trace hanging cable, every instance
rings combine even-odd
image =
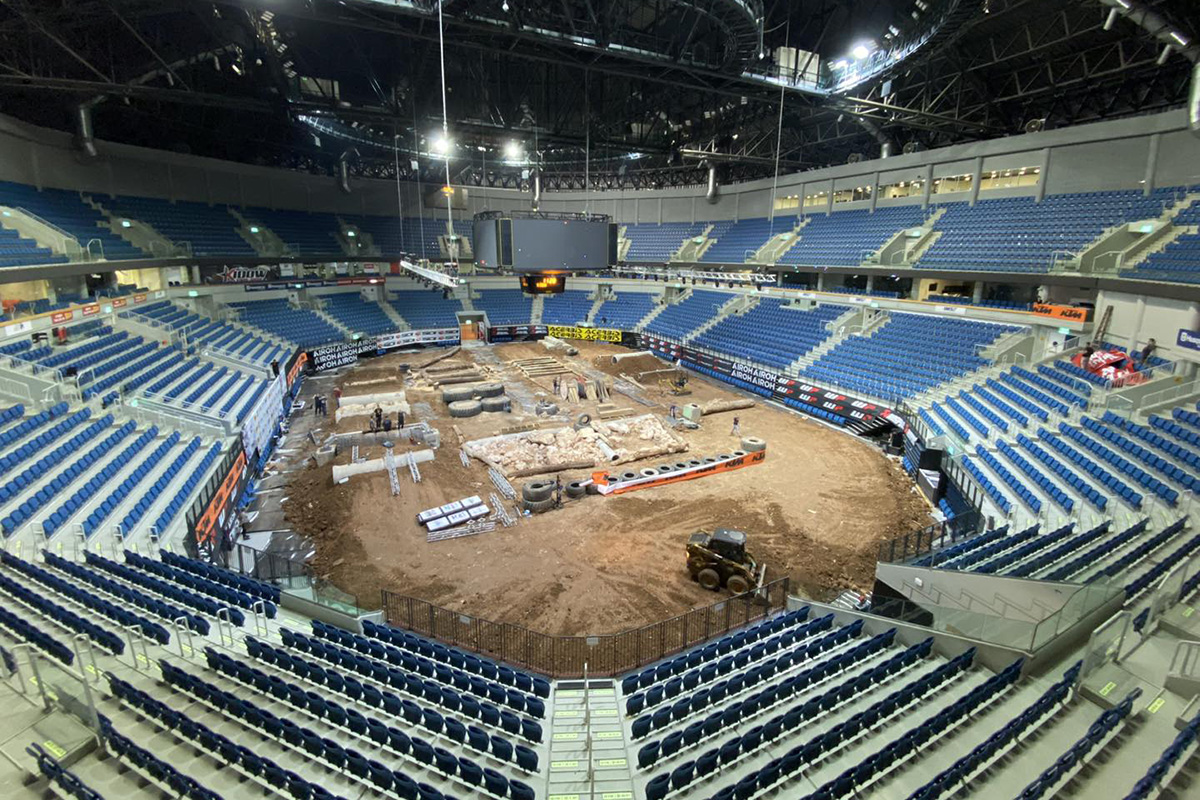
[[[784,91],[784,82],[780,81],[779,111],[778,116],[776,148],[774,166],[774,172],[771,196],[770,216],[768,241],[774,237],[774,228],[776,204],[776,198],[782,142],[782,128],[785,92]],[[785,30],[785,48],[790,46],[790,17]]]
[[[401,229],[401,249],[405,250],[405,244],[401,182],[399,168],[399,150],[398,145],[399,135],[397,127],[394,126],[393,146],[394,150],[394,161],[395,179],[397,202],[397,217],[400,223]]]
[[[590,213],[590,194],[589,190],[590,168],[590,118],[589,89],[590,73],[585,70],[585,88],[584,92],[585,110],[585,181],[584,185],[585,197],[585,215]]]
[[[454,234],[453,221],[453,190],[451,185],[449,159],[450,149],[450,142],[448,130],[448,120],[444,41],[443,8],[443,0],[438,0],[439,48],[441,76],[441,89],[443,112],[442,136],[446,152],[443,155],[445,166],[445,189],[443,193],[447,203],[447,234],[452,244],[451,252],[453,263],[457,266],[458,260],[457,243],[453,238]]]
[[[419,163],[420,154],[419,139],[417,127],[416,98],[414,91],[412,108],[413,118],[413,127],[414,151],[417,162],[416,174],[418,193],[418,214],[420,238],[420,256],[423,258],[426,244],[424,222],[424,197],[421,184],[421,171]]]

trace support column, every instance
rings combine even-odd
[[[1035,202],[1040,203],[1045,197],[1048,180],[1048,174],[1050,166],[1051,152],[1051,148],[1043,148],[1041,152],[1041,157],[1039,177],[1037,185],[1036,198]]]
[[[983,299],[984,289],[984,283],[981,281],[976,281],[973,286],[972,299],[973,304],[979,305]]]
[[[1161,134],[1155,132],[1150,138],[1145,172],[1143,184],[1143,192],[1144,196],[1149,196],[1155,187],[1155,177],[1159,153]]]
[[[872,274],[868,274],[866,277],[866,282],[865,291],[869,294],[873,291],[874,287],[874,282],[875,276]]]
[[[817,272],[817,282],[816,287],[817,291],[824,291],[825,277],[827,273],[821,272]]]
[[[1137,302],[1137,306],[1135,322],[1130,331],[1128,338],[1127,351],[1132,352],[1137,348],[1137,338],[1143,324],[1145,312],[1146,304],[1144,296],[1139,296]]]
[[[830,178],[829,184],[826,208],[826,216],[830,215],[832,211],[834,192],[834,180]]]
[[[874,213],[877,206],[877,196],[879,185],[880,172],[876,171],[872,177],[870,203],[870,213]]]
[[[972,170],[972,184],[969,203],[972,208],[977,202],[979,193],[982,169],[983,156],[976,156]]]
[[[923,209],[927,209],[929,205],[931,196],[933,179],[933,164],[926,165],[924,183],[924,187],[922,206]]]

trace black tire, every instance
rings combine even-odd
[[[673,472],[675,469],[675,467],[671,465],[660,465],[657,469],[658,474],[667,474]]]
[[[500,383],[488,383],[476,386],[473,391],[474,396],[481,398],[499,397],[503,395],[505,391],[504,385]]]
[[[475,416],[481,413],[482,409],[481,405],[478,401],[472,400],[454,401],[448,405],[449,411],[451,417],[460,418],[466,418]]]
[[[442,390],[442,401],[448,404],[455,402],[464,401],[473,399],[473,393],[471,389],[459,387],[447,388]]]
[[[685,462],[677,462],[674,466],[674,470],[682,470],[688,468],[689,464]]]
[[[600,495],[600,490],[599,485],[593,482],[588,484],[585,488],[588,495]],[[610,477],[610,486],[619,483],[619,480]]]
[[[619,476],[621,480],[626,481],[634,480],[639,477],[639,473],[631,471],[625,471]]]
[[[740,458],[746,456],[747,452],[743,450],[736,450],[731,454],[735,458]]]
[[[726,461],[731,459],[734,457],[728,453],[721,453],[716,456],[717,461]]]
[[[741,449],[747,452],[760,452],[765,450],[766,442],[760,438],[756,437],[746,437],[741,440]]]
[[[698,459],[692,459],[687,462],[687,467],[696,467],[701,466],[704,462]]]
[[[522,496],[525,501],[530,502],[539,502],[547,499],[551,499],[554,488],[554,484],[547,481],[537,481],[525,484],[522,488]]]
[[[719,573],[711,568],[707,568],[700,571],[697,575],[697,580],[703,588],[713,591],[719,590],[721,585]]]
[[[585,426],[591,423],[591,419],[590,415],[586,413],[583,413],[578,416],[576,420],[576,424],[580,426]]]
[[[571,498],[574,499],[582,497],[586,494],[586,487],[582,481],[574,481],[567,484],[564,490],[566,495]]]
[[[702,463],[707,464],[713,464],[717,463],[718,459],[714,457],[705,457]]]
[[[523,504],[523,508],[533,513],[542,513],[555,507],[555,502],[554,497],[539,501],[530,501],[526,500]]]
[[[742,575],[731,575],[727,580],[726,585],[730,592],[736,595],[746,593],[750,588],[750,584]]]
[[[481,400],[480,404],[484,412],[502,412],[507,411],[511,408],[509,398],[501,396],[499,397],[487,397]]]

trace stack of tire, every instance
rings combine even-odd
[[[442,398],[447,405],[451,417],[461,418],[472,417],[484,412],[506,412],[511,410],[511,402],[505,395],[505,386],[500,383],[489,383],[472,386],[458,387],[448,387],[443,389]]]
[[[522,488],[522,505],[523,509],[532,513],[540,513],[555,508],[555,483],[551,481],[540,480],[525,484]],[[587,484],[583,481],[573,481],[564,485],[562,494],[571,499],[577,499],[587,494]]]
[[[629,470],[616,474],[610,474],[608,479],[610,484],[616,484],[673,473],[695,467],[699,467],[746,456],[752,453],[764,451],[766,447],[766,441],[756,437],[746,437],[741,440],[741,448],[727,453],[721,453],[714,457],[695,458],[661,465],[656,467],[646,467],[636,471]]]

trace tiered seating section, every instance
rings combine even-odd
[[[681,301],[670,304],[646,325],[647,332],[673,339],[682,339],[713,318],[721,307],[734,296],[726,293],[702,289],[694,289]]]
[[[709,263],[727,263],[738,264],[753,260],[754,253],[774,236],[794,229],[798,223],[796,216],[776,216],[773,220],[769,218],[755,218],[743,220],[716,228],[708,236],[717,240],[701,256],[701,261]]]
[[[189,243],[194,256],[255,256],[255,249],[236,231],[240,224],[225,205],[209,205],[188,201],[173,202],[162,199],[127,196],[101,197],[96,200],[115,217],[125,217],[143,222],[176,244]]]
[[[659,295],[629,291],[623,291],[614,297],[603,302],[598,308],[593,317],[593,321],[597,326],[629,330],[634,330],[643,318],[653,310],[658,301]]]
[[[1152,253],[1133,269],[1121,271],[1122,277],[1151,280],[1160,280],[1187,283],[1200,283],[1200,232],[1185,232],[1161,250]],[[1195,201],[1175,215],[1172,223],[1176,226],[1192,228],[1200,225],[1200,201]]]
[[[110,260],[144,259],[148,254],[136,247],[107,228],[103,214],[86,203],[79,192],[56,189],[39,190],[34,187],[16,183],[0,182],[0,205],[20,208],[49,222],[76,238],[81,246],[86,248],[90,241],[97,239],[103,249],[104,257]],[[29,260],[21,263],[46,263],[39,260],[40,256],[31,256]],[[50,263],[62,263],[63,258]]]
[[[532,313],[532,298],[518,289],[487,289],[479,291],[479,296],[471,301],[475,309],[487,313],[489,324],[494,325],[529,325]]]
[[[1017,331],[1018,327],[967,320],[938,318],[915,314],[892,313],[891,318],[867,336],[853,336],[840,343],[803,371],[805,375],[818,382],[824,381],[846,389],[886,399],[907,398],[945,382],[959,378],[986,365],[987,361],[978,355],[978,350],[1004,335]]]
[[[593,303],[590,291],[572,290],[566,290],[560,295],[544,295],[543,300],[542,323],[549,325],[566,325],[570,326],[586,321]]]
[[[296,256],[341,256],[344,251],[336,236],[340,229],[338,218],[331,213],[312,213],[297,211],[254,207],[243,209],[242,216],[251,224],[267,228],[282,240]]]
[[[303,347],[308,348],[334,342],[343,341],[346,337],[344,333],[327,322],[311,310],[291,308],[286,299],[276,299],[233,303],[229,304],[241,312],[241,322]]]
[[[358,293],[340,293],[323,296],[324,304],[324,311],[350,330],[374,336],[394,331],[397,327],[393,321],[377,303],[364,300]]]
[[[922,225],[928,212],[918,206],[898,206],[894,207],[879,207],[873,214],[868,210],[855,210],[836,212],[829,215],[811,215],[807,223],[800,231],[796,242],[779,259],[779,263],[819,267],[828,266],[854,266],[861,263],[877,251],[901,230]]]
[[[941,235],[920,258],[917,266],[932,269],[958,269],[984,271],[1048,272],[1056,259],[1079,253],[1109,228],[1121,223],[1158,217],[1175,198],[1176,188],[1158,189],[1147,198],[1138,190],[1051,195],[1038,204],[1032,197],[1022,197],[980,200],[973,208],[965,202],[948,204],[946,212],[934,225]]]
[[[673,223],[636,223],[625,226],[624,237],[631,242],[625,258],[626,262],[664,263],[682,246],[685,240],[702,235],[707,227],[707,223]]]
[[[849,309],[844,306],[822,304],[809,310],[788,307],[787,301],[779,298],[762,298],[749,311],[728,316],[696,338],[693,343],[719,352],[783,370],[789,367],[799,358],[821,344],[833,334],[827,327]]]
[[[446,299],[440,289],[433,290],[408,290],[389,293],[389,304],[413,329],[454,328],[458,326],[457,312],[463,310],[461,301],[455,298]]]
[[[446,220],[444,215],[436,219],[430,218],[358,215],[340,215],[343,221],[369,234],[373,242],[385,255],[407,253],[437,261],[443,259],[438,237],[446,234]],[[454,219],[453,232],[467,241],[471,240],[473,232],[471,220]],[[478,257],[494,260],[494,255]]]

